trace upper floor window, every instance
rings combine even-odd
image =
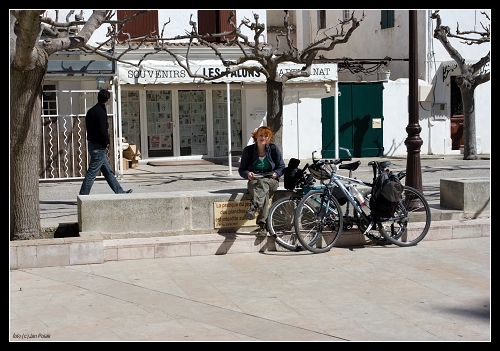
[[[43,85],[42,104],[42,114],[45,115],[57,115],[57,96],[56,85]]]
[[[319,10],[317,11],[318,25],[318,29],[322,29],[326,28],[326,10]]]
[[[238,25],[236,15],[236,10],[197,10],[198,18],[198,34],[202,35],[207,34],[212,34],[221,33],[233,30],[233,28],[228,22],[230,15],[231,11],[235,12],[232,21],[237,27]],[[224,42],[227,37],[218,37],[216,38],[209,38],[205,40],[212,42]],[[232,36],[228,36],[227,39],[232,39]]]
[[[124,25],[122,32],[118,35],[118,39],[121,41],[128,39],[128,36],[122,33],[128,33],[131,39],[147,36],[151,34],[154,35],[160,36],[158,14],[158,10],[151,10],[131,20]],[[139,12],[139,10],[117,10],[117,20],[121,21],[125,19],[130,18],[135,14]]]
[[[393,10],[381,10],[381,29],[391,28],[394,27],[394,17],[395,11]]]
[[[343,13],[343,21],[345,21],[349,20],[350,16],[351,16],[350,11],[351,10],[344,10],[342,11]]]

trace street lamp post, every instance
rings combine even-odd
[[[406,179],[405,184],[414,188],[422,192],[421,162],[420,161],[420,148],[423,142],[419,135],[421,128],[419,124],[418,103],[418,52],[417,19],[417,10],[409,10],[409,97],[408,101],[409,107],[409,123],[406,128],[408,136],[405,142],[407,149]]]

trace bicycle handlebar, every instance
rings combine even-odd
[[[312,152],[312,157],[313,163],[322,162],[332,164],[338,165],[336,164],[342,163],[342,159],[341,158],[337,158],[332,160],[333,159],[324,159],[322,158],[318,159],[314,157],[314,154],[318,151],[316,150]],[[346,150],[348,151],[347,148]]]

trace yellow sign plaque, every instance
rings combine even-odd
[[[250,206],[250,200],[246,200],[242,201],[236,201],[218,202],[214,202],[214,228],[231,227],[237,227],[256,226],[256,222],[255,219],[251,220],[247,220],[244,216],[247,210]]]

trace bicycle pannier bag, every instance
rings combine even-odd
[[[370,204],[370,209],[373,214],[380,217],[387,218],[392,217],[396,209],[397,204],[401,197],[403,190],[403,186],[400,181],[399,178],[390,171],[383,171],[376,179],[371,193]]]
[[[301,179],[303,175],[303,173],[302,169],[299,169],[298,166],[300,164],[300,160],[293,158],[292,157],[289,161],[288,165],[284,170],[283,175],[284,173],[284,185],[285,189],[289,190],[293,190],[297,185]]]

